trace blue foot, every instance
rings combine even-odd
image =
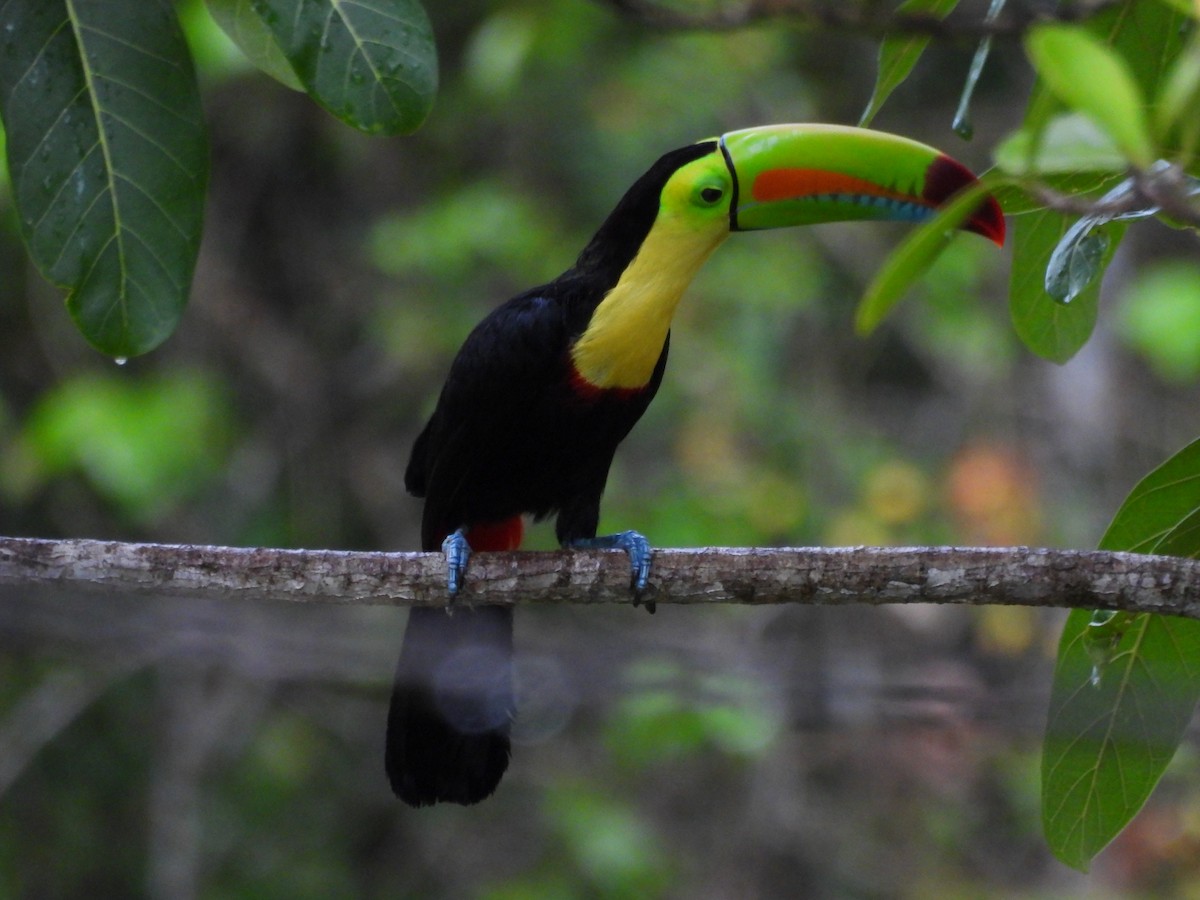
[[[578,538],[571,541],[568,546],[577,549],[622,549],[628,554],[631,567],[631,586],[634,593],[633,601],[635,606],[642,603],[643,593],[647,588],[653,553],[651,546],[646,538],[640,532],[629,530],[614,534],[587,538]],[[654,600],[646,600],[645,605],[650,614],[655,612]]]
[[[452,598],[457,594],[462,584],[472,550],[466,538],[464,530],[460,528],[446,538],[442,544],[442,549],[446,557],[447,565],[447,583],[448,591]]]

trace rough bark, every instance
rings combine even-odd
[[[649,598],[658,603],[828,604],[945,603],[1124,609],[1200,618],[1200,560],[1123,553],[1030,548],[852,547],[844,548],[714,548],[656,551]],[[10,588],[66,588],[118,596],[151,596],[396,605],[443,605],[447,600],[441,554],[294,550],[0,537],[0,587],[9,598],[18,596]],[[620,551],[477,553],[471,560],[465,587],[457,602],[522,603],[624,603],[630,600],[628,563]]]

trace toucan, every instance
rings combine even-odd
[[[903,137],[865,129],[823,124],[781,124],[738,130],[665,153],[631,186],[573,263],[561,276],[501,303],[472,330],[453,361],[433,413],[415,442],[405,474],[406,490],[423,500],[421,548],[446,553],[450,604],[411,609],[395,676],[387,723],[385,767],[394,794],[409,805],[474,804],[492,794],[510,762],[510,725],[515,714],[513,671],[513,612],[511,606],[454,604],[471,551],[512,550],[521,544],[524,520],[555,516],[556,537],[564,548],[614,548],[629,553],[634,601],[647,586],[652,548],[636,530],[597,537],[600,502],[615,450],[654,399],[666,366],[672,317],[688,285],[710,254],[733,232],[850,220],[926,220],[953,195],[977,181],[967,168],[936,149]],[[996,199],[987,194],[960,227],[1003,245],[1005,221]]]

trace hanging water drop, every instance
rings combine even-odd
[[[1083,646],[1092,664],[1092,669],[1089,679],[1091,687],[1099,689],[1105,671],[1116,657],[1118,649],[1132,619],[1131,613],[1108,610],[1095,610],[1083,637]]]
[[[974,131],[972,122],[967,110],[964,105],[956,114],[952,123],[952,130],[961,138],[965,140],[971,140]]]
[[[114,361],[117,366],[124,366],[128,361],[128,357],[124,356],[118,356],[114,357]]]

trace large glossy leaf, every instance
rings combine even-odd
[[[1119,833],[1142,806],[1181,743],[1200,695],[1200,622],[1165,616],[1141,615],[1126,623],[1098,678],[1094,678],[1096,661],[1089,647],[1088,630],[1093,627],[1091,613],[1076,609],[1067,619],[1058,653],[1042,761],[1043,828],[1051,850],[1066,864],[1086,872],[1091,860]]]
[[[67,307],[85,337],[101,351],[121,358],[143,353],[158,345],[173,331],[185,306],[200,239],[207,172],[207,143],[193,67],[169,0],[10,0],[0,5],[0,29],[4,42],[0,60],[0,109],[8,134],[8,157],[21,230],[34,262],[46,277],[68,290]]]
[[[291,89],[304,92],[304,87],[284,55],[272,31],[254,9],[251,0],[208,0],[207,5],[214,20],[257,68]]]
[[[420,126],[430,111],[437,86],[436,52],[430,22],[419,0],[210,0],[221,22],[235,21],[241,23],[230,35],[241,42],[254,62],[287,83],[289,79],[276,71],[282,58],[306,91],[322,106],[342,121],[367,133],[391,134],[408,133]],[[262,29],[248,25],[248,18],[257,16],[275,43],[273,47]]]
[[[867,126],[878,112],[894,90],[906,80],[930,41],[929,36],[913,34],[884,38],[879,49],[877,78],[873,93],[859,121],[860,126]],[[959,0],[907,0],[898,7],[899,11],[911,14],[922,13],[941,19],[948,15],[958,4]]]
[[[1200,696],[1200,622],[1173,617],[1145,615],[1125,617],[1098,659],[1093,615],[1078,609],[1068,617],[1059,649],[1042,760],[1043,825],[1050,848],[1062,861],[1083,871],[1140,809],[1181,742]],[[1200,444],[1197,440],[1143,479],[1122,505],[1101,542],[1101,548],[1200,557]]]
[[[1103,536],[1100,545],[1101,549],[1194,556],[1200,551],[1200,542],[1191,547],[1181,547],[1175,534],[1178,527],[1200,509],[1200,439],[1182,449],[1139,482],[1124,502]]]

